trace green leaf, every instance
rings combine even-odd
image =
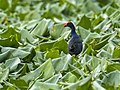
[[[52,22],[50,20],[46,19],[42,19],[31,33],[33,36],[43,36],[41,35],[46,36],[48,36],[49,32],[48,34],[48,28],[49,26]]]
[[[18,69],[17,67],[16,73],[20,73],[20,76],[26,75],[26,73],[30,72],[30,69],[28,65],[26,64],[22,64],[20,65],[19,63]]]
[[[30,41],[28,42],[33,43],[35,39],[34,39],[30,33],[26,30],[21,30],[21,40],[24,41]]]
[[[118,70],[120,71],[120,64],[118,63],[112,63],[108,65],[106,69],[108,73],[113,71]]]
[[[89,1],[91,0],[87,1],[86,0],[85,9],[87,6],[87,11],[88,9],[87,13],[88,12],[93,11],[95,13],[99,13],[101,10],[100,6],[98,5],[98,1],[93,3],[93,1]]]
[[[91,45],[89,45],[86,49],[84,53],[85,55],[85,53],[90,55],[94,53]]]
[[[113,14],[114,11],[115,13],[116,9],[110,6],[110,7],[107,8],[106,13],[109,15]]]
[[[0,83],[0,89],[3,88],[3,87]]]
[[[8,47],[3,47],[2,50],[2,52],[7,52],[9,50],[11,54],[10,53],[10,57],[14,58],[15,57],[24,58],[30,54],[30,52],[19,49]]]
[[[77,83],[72,83],[65,87],[64,89],[75,90],[85,90],[89,89],[90,85],[90,83],[91,77],[87,77],[81,80],[76,82]]]
[[[68,72],[68,73],[64,75],[61,79],[63,82],[72,83],[74,83],[78,81],[78,79],[75,75],[70,72]]]
[[[21,62],[19,58],[15,57],[17,58],[14,58],[6,60],[5,65],[6,68],[10,69],[10,71],[14,71],[18,66],[18,64]]]
[[[44,79],[47,79],[54,75],[55,71],[54,72],[54,68],[52,64],[51,59],[48,59],[47,61],[40,66],[40,70],[44,73],[43,74]]]
[[[6,47],[15,47],[15,48],[19,47],[19,44],[17,40],[16,39],[16,35],[14,36],[10,36],[9,38],[5,39],[0,39],[0,45]]]
[[[59,50],[61,51],[59,52],[63,51],[64,53],[68,53],[68,46],[67,42],[63,39],[62,39],[58,41],[53,44],[53,47],[58,49]]]
[[[72,73],[78,78],[84,78],[85,74],[83,70],[79,69],[81,68],[80,64],[79,66],[76,66],[69,64],[69,68],[71,73]]]
[[[71,59],[72,57],[70,55],[66,55],[59,58],[55,59],[53,59],[53,60],[52,64],[53,62],[53,66],[56,72],[64,71],[68,69],[68,66],[70,62],[71,64]]]
[[[8,51],[4,52],[1,54],[0,55],[0,62],[5,62],[5,60],[6,60],[10,57],[11,53],[9,49]]]
[[[78,26],[78,32],[80,35],[82,40],[84,40],[91,32],[88,30],[82,27]]]
[[[23,59],[25,62],[32,62],[32,61],[36,54],[35,50],[32,46],[30,49],[30,54]]]
[[[37,50],[44,51],[48,50],[52,48],[58,49],[61,53],[62,50],[64,53],[68,53],[68,49],[67,51],[68,46],[67,42],[63,39],[60,40],[56,41],[58,40],[53,41],[45,42],[42,43],[36,47]]]
[[[38,68],[33,71],[32,71],[21,77],[19,78],[22,80],[23,80],[28,83],[29,82],[36,79],[40,77],[42,73],[40,69],[40,67],[38,67]]]
[[[48,83],[36,81],[34,84],[29,90],[41,90],[39,89],[46,90],[62,90],[59,88],[61,87],[56,84],[52,83]]]
[[[19,0],[14,0],[10,2],[9,1],[11,8],[10,6],[10,11],[14,12],[19,2]]]
[[[62,38],[67,38],[69,34],[69,32],[66,27],[65,29],[62,24],[56,24],[54,25],[53,26],[51,30],[50,29],[50,34],[53,39],[57,39],[61,37]]]
[[[83,42],[86,43],[91,43],[92,42],[93,38],[97,40],[98,39],[100,38],[100,35],[96,33],[91,33],[87,35],[87,36]]]
[[[113,52],[113,58],[120,58],[120,47],[116,47]]]
[[[91,57],[90,62],[91,65],[90,65],[92,69],[92,70],[96,69],[97,66],[101,63],[99,58],[93,57]]]
[[[44,51],[51,49],[53,46],[53,44],[57,41],[51,41],[47,42],[44,42],[39,44],[36,48],[37,50]]]
[[[112,58],[112,55],[108,52],[104,50],[102,50],[96,55],[99,57]]]
[[[1,5],[0,3],[0,8],[4,10],[8,8],[9,7],[9,3],[8,0],[3,0],[5,1],[1,0],[0,1]]]
[[[25,30],[26,32],[28,30],[34,29],[36,26],[38,24],[39,20],[34,20],[34,19],[29,21],[29,22],[27,22],[26,24],[24,24],[24,26],[21,26],[21,28],[23,28],[26,27],[27,30]],[[24,30],[23,31],[24,31]]]
[[[101,15],[97,17],[94,17],[96,18],[92,21],[92,25],[95,26],[97,25],[104,20],[103,16]]]
[[[120,81],[120,71],[113,71],[109,73],[108,72],[107,77],[105,76],[102,81],[105,87],[105,88],[110,89],[111,85],[112,86],[114,90],[115,88],[119,87]]]
[[[6,89],[9,90],[15,90],[17,89],[13,86],[10,86]]]
[[[101,48],[107,44],[109,39],[111,38],[109,37],[96,44],[93,48],[96,50],[100,49]]]
[[[93,89],[94,90],[107,90],[101,86],[97,81],[94,81],[92,85]]]
[[[17,79],[19,80],[10,79],[10,83],[14,84],[16,87],[22,90],[26,90],[28,88],[28,84],[23,80]],[[15,90],[16,90],[16,89],[15,88]]]
[[[0,71],[0,83],[2,83],[2,82],[7,80],[8,78],[9,73],[9,69],[5,69],[5,70]]]
[[[59,24],[55,24],[55,26],[54,24],[51,30],[50,29],[50,34],[52,37],[52,38],[56,39],[60,37],[62,32],[63,32],[63,27],[64,29],[63,25]]]
[[[102,28],[105,26],[103,25],[107,25],[105,24],[111,22],[107,20],[109,19],[105,19],[93,28],[96,30],[98,29],[99,31],[100,33],[101,29]],[[100,30],[99,30],[99,29],[100,29]]]
[[[57,84],[57,83],[62,76],[61,74],[57,74],[53,76],[44,82],[48,83],[52,83]]]
[[[36,51],[36,56],[32,59],[40,65],[44,62],[44,52]]]
[[[9,27],[8,26],[7,30],[1,33],[0,32],[0,37],[3,38],[8,38],[12,36],[13,35],[14,36],[15,35],[16,36],[16,40],[19,41],[20,41],[21,37],[21,34],[15,29],[17,28]]]
[[[51,59],[55,58],[60,57],[59,52],[60,51],[54,48],[53,48],[51,49],[45,53],[45,57],[47,58],[51,58]]]
[[[44,81],[45,80],[53,76],[55,72],[53,66],[51,62],[51,59],[48,59],[47,61],[43,63],[43,64],[33,71],[25,75],[20,78],[21,79],[25,80],[26,82],[34,80],[41,77]]]
[[[78,25],[86,29],[91,29],[91,22],[88,17],[84,15],[84,17],[83,15],[81,19],[78,24]]]

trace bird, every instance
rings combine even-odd
[[[78,35],[75,30],[75,27],[73,23],[72,22],[68,22],[64,24],[64,27],[68,27],[71,28],[71,34],[72,36],[69,42],[68,47],[68,51],[71,56],[74,55],[76,56],[82,52],[83,46],[81,39]]]

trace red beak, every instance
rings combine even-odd
[[[65,27],[72,22],[68,22],[64,24],[64,28]]]
[[[64,26],[65,28],[67,25],[67,23],[65,23]]]

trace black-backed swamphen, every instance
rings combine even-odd
[[[64,27],[70,27],[71,29],[71,33],[72,37],[69,42],[68,46],[68,50],[70,55],[76,55],[80,54],[83,48],[83,46],[82,42],[80,38],[77,34],[75,30],[75,27],[73,23],[72,22],[68,22],[64,24]]]

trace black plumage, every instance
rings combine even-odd
[[[77,34],[75,30],[75,27],[72,22],[68,22],[64,24],[64,27],[70,27],[71,29],[71,33],[72,37],[69,42],[68,49],[70,55],[76,55],[80,54],[83,48],[83,46],[82,42],[80,38]]]

